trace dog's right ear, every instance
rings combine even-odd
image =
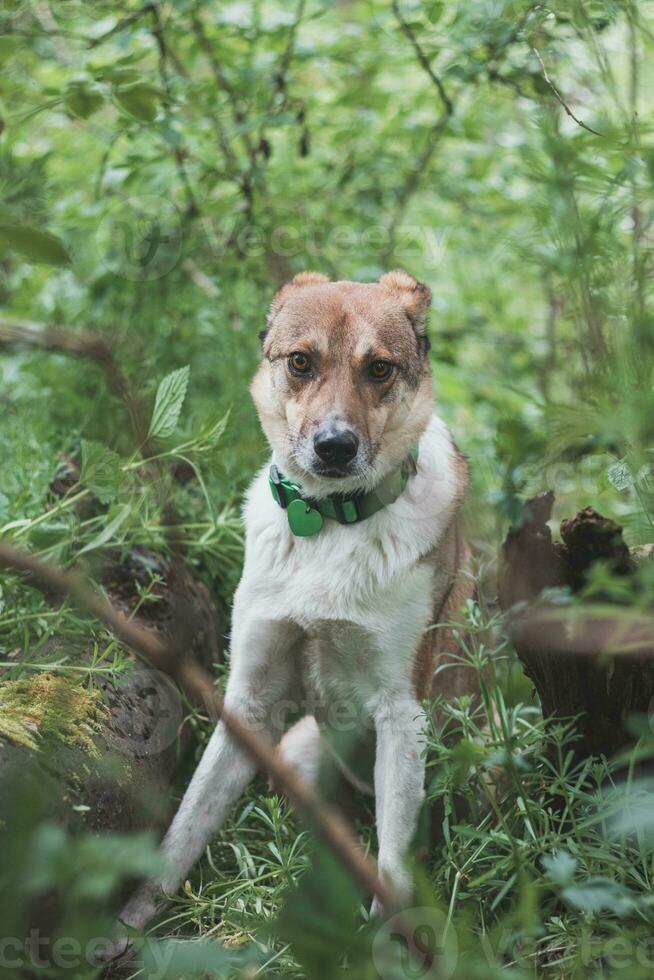
[[[299,288],[306,286],[329,282],[329,278],[318,272],[310,271],[306,271],[297,274],[288,282],[278,289],[273,298],[268,312],[265,328],[259,333],[259,338],[263,342],[270,328],[275,317],[279,312],[292,292]]]
[[[401,305],[414,330],[419,348],[424,355],[430,348],[430,344],[426,330],[426,321],[432,295],[429,287],[401,269],[396,269],[381,276],[378,283],[394,297]]]

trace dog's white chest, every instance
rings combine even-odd
[[[268,615],[274,618],[289,618],[308,628],[317,620],[348,620],[365,625],[389,613],[389,605],[394,608],[409,601],[423,579],[428,591],[429,571],[418,569],[412,555],[391,537],[375,535],[372,527],[345,527],[329,522],[318,536],[311,538],[297,538],[290,532],[283,510],[267,514],[270,522],[249,540],[244,580],[252,599],[257,605],[266,604]],[[377,514],[368,523],[376,521]]]
[[[291,620],[303,627],[310,636],[325,629],[322,623],[349,623],[365,631],[374,647],[401,657],[404,649],[412,650],[430,615],[434,564],[425,562],[423,557],[435,547],[450,521],[456,490],[453,469],[453,450],[448,431],[435,415],[420,443],[418,470],[399,499],[365,521],[346,527],[328,519],[319,534],[309,538],[296,537],[291,533],[285,513],[272,498],[267,478],[267,467],[260,472],[250,489],[245,510],[247,535],[245,567],[238,592],[238,602],[250,615],[273,620]]]

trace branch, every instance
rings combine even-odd
[[[527,99],[533,99],[533,96],[526,92],[516,79],[508,75],[503,75],[496,69],[488,66],[486,70],[489,80],[510,88],[518,95],[522,98]]]
[[[536,56],[540,64],[545,81],[559,103],[564,109],[567,115],[578,125],[585,130],[593,134],[601,137],[603,135],[586,124],[575,115],[569,107],[548,75],[545,65],[541,56],[537,49],[532,47],[532,50]]]
[[[243,126],[246,117],[239,103],[239,99],[216,54],[215,50],[205,32],[203,23],[197,11],[193,10],[190,15],[194,34],[210,65],[216,81],[218,89],[224,92],[230,105],[235,124],[241,131],[241,137],[252,171],[256,166],[256,152],[248,132]],[[241,171],[238,159],[217,114],[212,113],[212,117],[217,133],[222,152],[226,162],[245,197],[248,214],[251,216],[253,211],[253,194],[250,182]]]
[[[104,373],[109,386],[123,402],[129,415],[136,440],[140,449],[147,455],[151,455],[147,440],[148,426],[143,414],[140,400],[133,392],[125,376],[115,359],[113,345],[106,336],[86,331],[74,331],[58,327],[43,327],[34,323],[16,322],[10,323],[0,321],[0,346],[26,346],[50,352],[76,357],[86,358],[96,363]]]
[[[110,29],[103,34],[89,42],[88,49],[94,49],[120,32],[133,24],[145,16],[154,14],[154,3],[148,3],[138,10],[119,21]]]
[[[164,470],[159,462],[148,459],[156,455],[156,451],[149,437],[149,425],[141,397],[133,389],[116,361],[113,351],[113,344],[104,336],[87,331],[74,331],[60,327],[44,328],[31,323],[4,323],[0,321],[0,346],[23,345],[51,352],[86,358],[96,363],[103,372],[108,386],[121,399],[129,416],[137,450],[143,456],[163,509],[163,526],[175,525],[177,521],[175,510],[168,498],[167,486],[162,478]],[[169,546],[175,562],[181,561],[184,549],[170,530],[167,536]]]
[[[245,116],[239,104],[237,93],[226,74],[216,54],[215,50],[205,32],[204,27],[197,10],[191,10],[191,21],[193,30],[199,45],[203,50],[215,76],[219,88],[223,90],[231,105],[235,122],[242,124],[245,120]]]
[[[286,78],[294,52],[297,33],[303,17],[306,4],[306,0],[298,0],[295,17],[288,34],[285,48],[276,75],[278,89],[283,92],[286,86]]]
[[[301,779],[281,758],[272,745],[253,731],[237,716],[226,709],[209,673],[196,663],[179,655],[177,651],[164,645],[154,634],[138,626],[113,607],[107,598],[92,590],[86,581],[79,575],[42,560],[5,542],[0,541],[0,567],[26,573],[32,582],[51,601],[68,595],[82,609],[109,628],[113,634],[149,665],[171,676],[196,704],[200,702],[215,718],[220,718],[234,739],[243,746],[261,768],[268,773],[298,809],[308,816],[319,834],[352,877],[365,892],[378,897],[386,910],[396,907],[393,893],[379,875],[374,860],[364,853],[353,831],[337,811],[323,803],[316,792]]]
[[[274,75],[274,85],[272,89],[260,122],[257,139],[257,144],[248,173],[244,176],[244,183],[251,189],[254,183],[259,155],[263,155],[264,163],[268,155],[263,148],[268,144],[265,137],[268,118],[275,107],[275,100],[277,93],[281,93],[282,101],[279,110],[288,104],[288,100],[286,88],[288,71],[293,57],[298,30],[304,15],[307,0],[298,0],[294,19],[288,33],[285,46],[276,71]]]
[[[169,122],[172,122],[169,104],[172,99],[172,95],[167,66],[169,55],[169,49],[165,38],[159,6],[155,1],[145,8],[152,16],[151,33],[158,51],[158,59],[159,75],[167,98],[164,104],[164,110]],[[191,219],[199,215],[200,211],[190,180],[184,160],[186,151],[182,152],[180,147],[174,153],[175,166],[187,200],[186,218]]]
[[[444,111],[433,127],[428,136],[415,166],[410,169],[406,178],[397,195],[397,200],[388,228],[388,242],[381,257],[383,264],[387,264],[393,257],[395,252],[398,227],[405,214],[410,199],[417,190],[424,172],[446,129],[449,117]]]
[[[112,348],[108,340],[100,335],[84,331],[75,332],[56,327],[44,328],[37,324],[24,322],[11,323],[0,322],[0,344],[24,344],[49,351],[87,357],[99,362],[113,357]]]
[[[392,5],[393,11],[402,31],[410,42],[415,52],[421,66],[437,89],[440,98],[443,104],[445,112],[449,117],[453,114],[454,107],[439,76],[435,73],[428,58],[417,39],[413,30],[409,24],[405,21],[401,13],[398,0],[393,0]]]
[[[155,2],[151,2],[119,21],[108,31],[89,42],[88,49],[94,49],[125,29],[147,16],[152,17],[152,24],[149,30],[157,47],[160,79],[167,97],[170,101],[171,93],[167,70],[167,63],[169,59],[174,63],[177,70],[184,74],[184,68],[168,48],[165,38],[159,5]],[[175,165],[187,199],[186,218],[196,217],[200,212],[184,162],[184,157],[178,152],[174,152]],[[164,105],[167,115],[169,115],[168,105]]]

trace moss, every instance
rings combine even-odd
[[[26,680],[0,682],[0,738],[36,750],[41,739],[53,739],[81,749],[96,758],[99,754],[93,739],[109,716],[109,712],[97,691],[90,691],[58,674],[43,673]]]

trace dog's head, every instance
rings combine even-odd
[[[433,400],[426,331],[426,316],[431,296],[429,288],[401,270],[386,273],[376,283],[332,282],[319,273],[303,272],[281,288],[274,297],[262,335],[263,357],[251,389],[263,428],[283,473],[302,483],[313,496],[373,487],[380,478],[403,460],[427,424],[432,411]]]

